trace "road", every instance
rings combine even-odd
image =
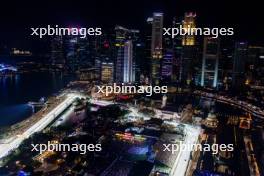
[[[180,150],[178,155],[174,163],[170,176],[184,176],[186,172],[192,151],[191,151],[187,149],[185,150]],[[196,128],[189,125],[185,125],[186,130],[186,134],[185,139],[183,144],[187,145],[185,146],[192,146],[197,143],[198,137],[200,133],[200,128]],[[188,148],[190,147],[186,147]]]
[[[204,92],[200,91],[194,91],[194,94],[196,94],[202,97],[215,100],[222,103],[228,104],[232,106],[237,107],[244,110],[245,111],[253,114],[253,115],[262,119],[264,119],[264,109],[261,108],[263,107],[258,107],[254,105],[247,102],[235,99],[235,98],[224,96],[211,93]]]
[[[46,115],[44,117],[21,134],[13,137],[12,138],[9,143],[1,144],[0,145],[0,160],[4,157],[6,156],[20,145],[23,141],[24,140],[36,132],[38,132],[42,130],[46,127],[60,115],[65,109],[71,105],[76,98],[81,98],[82,96],[77,94],[71,93],[69,93],[64,101]],[[188,166],[188,163],[190,159],[190,154],[192,151],[187,150],[185,151],[180,151],[180,153],[178,157],[175,161],[175,163],[173,167],[172,172],[170,175],[175,176],[175,175],[180,176],[184,176],[185,173]],[[190,126],[186,125],[187,130],[186,131],[186,135],[184,143],[188,145],[191,145],[197,142],[198,136],[200,132],[200,129],[197,129]],[[101,106],[105,106],[110,105],[115,103],[113,102],[90,99],[90,103],[95,104]],[[143,114],[139,114],[137,108],[131,107],[128,108],[134,116],[140,116]]]
[[[60,104],[55,108],[47,114],[36,123],[29,128],[24,132],[21,134],[11,138],[13,139],[8,142],[10,143],[0,144],[0,160],[4,157],[8,155],[8,154],[19,146],[22,142],[24,140],[36,132],[38,132],[42,130],[46,127],[60,114],[71,104],[72,104],[76,97],[77,98],[81,96],[77,94],[68,94],[66,99]]]
[[[41,131],[46,127],[53,121],[67,108],[71,105],[76,98],[81,98],[84,96],[77,94],[73,93],[69,93],[68,95],[67,93],[67,98],[55,108],[43,117],[36,123],[30,127],[24,132],[21,134],[14,136],[9,139],[5,140],[10,142],[2,144],[0,144],[0,162],[1,160],[1,159],[9,154],[20,145],[23,141],[24,140],[33,134],[37,132]],[[106,106],[112,104],[113,104],[113,102],[105,101],[100,100],[100,101],[91,99],[91,104],[96,104],[100,106]]]

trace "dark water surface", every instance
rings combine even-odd
[[[70,81],[74,79],[72,76],[67,76],[60,73],[54,73],[44,72],[42,73],[28,73],[11,76],[0,76],[0,127],[10,125],[18,122],[28,117],[32,114],[32,108],[26,104],[30,101],[38,101],[42,97],[47,97],[57,92],[66,86]]]

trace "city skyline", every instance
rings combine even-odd
[[[11,1],[4,4],[2,7],[0,18],[4,27],[0,29],[0,33],[2,40],[0,44],[2,46],[7,44],[10,47],[18,47],[27,46],[29,47],[33,45],[30,40],[35,38],[29,37],[30,31],[30,27],[52,24],[56,24],[64,26],[72,25],[81,26],[85,26],[89,25],[102,27],[103,29],[108,30],[116,25],[120,25],[129,28],[134,28],[143,31],[147,18],[152,15],[153,12],[160,12],[164,13],[164,18],[166,26],[170,26],[172,22],[173,17],[182,18],[185,12],[195,12],[197,15],[197,25],[203,27],[202,25],[210,27],[233,27],[235,30],[235,39],[244,40],[248,40],[252,43],[260,44],[264,37],[261,31],[262,25],[259,16],[260,7],[257,2],[248,4],[248,3],[240,2],[236,8],[236,3],[232,3],[229,1],[221,1],[213,3],[209,1],[202,1],[190,0],[188,1],[180,1],[164,3],[160,1],[147,1],[130,3],[130,6],[137,6],[137,13],[133,12],[133,7],[129,8],[120,1],[111,1],[111,3],[106,1],[74,3],[70,1],[64,3],[59,1],[46,4],[42,2],[42,7],[37,5],[30,1],[24,2],[15,2],[16,6],[13,6]],[[250,30],[248,30],[247,21],[250,22],[251,26]],[[5,9],[12,9],[6,12]],[[248,14],[244,12],[248,10]],[[115,8],[120,5],[120,8]],[[49,9],[48,11],[43,9]]]
[[[35,175],[48,176],[52,175],[59,176],[196,176],[262,176],[264,172],[264,36],[262,25],[261,5],[253,1],[249,2],[211,1],[207,0],[145,1],[141,0],[129,1],[116,0],[112,1],[82,1],[58,0],[15,2],[11,0],[5,3],[0,11],[0,21],[2,26],[0,30],[0,175],[7,176],[15,175],[24,176]]]

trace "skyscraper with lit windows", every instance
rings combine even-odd
[[[126,83],[130,83],[135,81],[135,74],[133,60],[133,45],[131,40],[129,40],[125,42],[124,47],[124,59],[123,82]]]
[[[133,39],[134,39],[136,34],[134,34],[139,32],[136,30],[130,30],[120,26],[116,26],[115,31],[116,29],[116,41],[115,45],[116,49],[116,53],[115,72],[115,81],[119,83],[131,83],[135,81],[135,60],[133,50]]]
[[[172,40],[173,57],[172,68],[172,82],[177,82],[181,81],[182,69],[181,65],[182,61],[182,49],[183,51],[182,42],[182,36],[180,35],[176,35]],[[178,18],[174,17],[172,22],[172,26],[175,28],[180,28],[180,25],[182,25],[182,21],[181,18]]]
[[[65,47],[66,63],[69,71],[71,72],[75,72],[79,67],[79,58],[77,57],[78,45],[78,37],[76,36],[66,36],[64,40],[65,40]]]
[[[180,70],[180,78],[181,82],[185,84],[190,85],[191,83],[194,79],[195,69],[194,68],[194,64],[196,60],[198,48],[197,49],[195,37],[194,35],[185,35],[183,36],[182,37],[182,56]],[[195,28],[196,26],[195,17],[196,19],[196,14],[192,12],[188,12],[186,13],[185,14],[184,19],[182,22],[182,24],[183,28],[188,29]]]
[[[162,44],[163,26],[163,13],[153,13],[153,17],[148,19],[148,22],[152,24],[151,46],[151,77],[152,83],[157,84],[158,84],[161,76],[160,75],[161,69],[160,71],[161,60],[163,55],[162,54]]]
[[[235,48],[233,60],[233,65],[232,82],[232,86],[237,89],[244,85],[245,77],[245,69],[247,57],[248,51],[248,46],[247,42],[236,42],[235,44]]]
[[[205,37],[204,39],[203,50],[202,71],[201,69],[201,86],[212,87],[217,87],[218,77],[219,60],[220,50],[220,42],[218,38]]]
[[[183,28],[187,30],[189,30],[196,27],[195,18],[196,18],[196,14],[192,12],[186,12],[184,18],[183,22],[182,23]],[[191,46],[195,45],[195,36],[193,35],[184,35],[182,39],[182,45],[185,46]]]
[[[101,81],[106,83],[110,83],[113,82],[114,66],[113,62],[106,60],[107,61],[103,61],[101,64]]]
[[[161,70],[162,80],[167,82],[168,81],[170,82],[172,78],[173,60],[173,51],[169,49],[167,49],[164,53],[164,55],[162,61],[162,68]]]
[[[65,61],[63,45],[63,41],[62,36],[54,36],[51,40],[51,63],[52,67],[58,69],[56,68],[62,69],[64,68],[66,61]]]

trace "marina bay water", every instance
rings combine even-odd
[[[30,72],[32,73],[26,73],[9,76],[0,76],[0,127],[11,125],[21,121],[32,115],[32,107],[28,105],[28,101],[39,101],[39,99],[43,97],[46,98],[56,93],[67,85],[73,78],[72,76],[65,75],[61,73],[39,72],[41,73]]]

